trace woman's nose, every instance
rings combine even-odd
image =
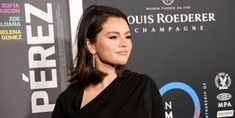
[[[127,47],[128,45],[127,40],[129,40],[125,38],[121,38],[120,45],[120,47]]]

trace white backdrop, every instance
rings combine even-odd
[[[76,31],[78,23],[78,22],[81,16],[83,11],[83,7],[82,0],[69,0],[69,3],[70,17],[71,33],[72,41],[73,55],[73,59],[74,57],[75,59],[74,54],[76,54],[76,49],[77,51],[75,44],[74,46],[75,42]]]

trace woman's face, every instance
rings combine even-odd
[[[97,34],[96,41],[97,42],[93,45],[96,52],[96,62],[103,64],[107,64],[112,66],[121,65],[125,65],[127,62],[132,49],[131,35],[128,24],[127,23],[123,18],[113,17],[109,17],[106,22],[102,25],[102,30],[101,32]]]

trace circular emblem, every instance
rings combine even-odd
[[[166,93],[172,90],[177,89],[182,90],[189,94],[191,97],[194,104],[194,114],[193,118],[199,118],[201,109],[200,101],[198,96],[195,90],[188,85],[184,83],[180,82],[171,82],[169,83],[168,83],[162,87],[161,87],[159,91],[160,91],[161,96],[162,96]]]
[[[215,84],[218,89],[219,87],[219,91],[220,90],[228,89],[231,85],[231,79],[229,75],[230,74],[228,74],[224,72],[220,72],[222,73],[218,73],[215,78]]]
[[[162,0],[162,1],[165,5],[169,6],[173,4],[174,0]]]
[[[217,95],[216,98],[221,101],[227,101],[231,99],[232,97],[232,95],[228,93],[221,93]]]

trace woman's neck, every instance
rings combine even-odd
[[[91,85],[87,87],[87,90],[97,89],[97,87],[103,89],[101,88],[106,88],[117,76],[117,75],[116,71],[115,66],[113,66],[106,64],[99,62],[101,63],[96,63],[96,68],[98,72],[103,79],[101,82],[96,85]]]
[[[96,68],[98,72],[100,72],[101,75],[103,79],[109,78],[108,79],[111,77],[112,79],[112,77],[116,77],[117,75],[116,70],[116,66],[102,62],[101,60],[97,59],[96,62]]]

